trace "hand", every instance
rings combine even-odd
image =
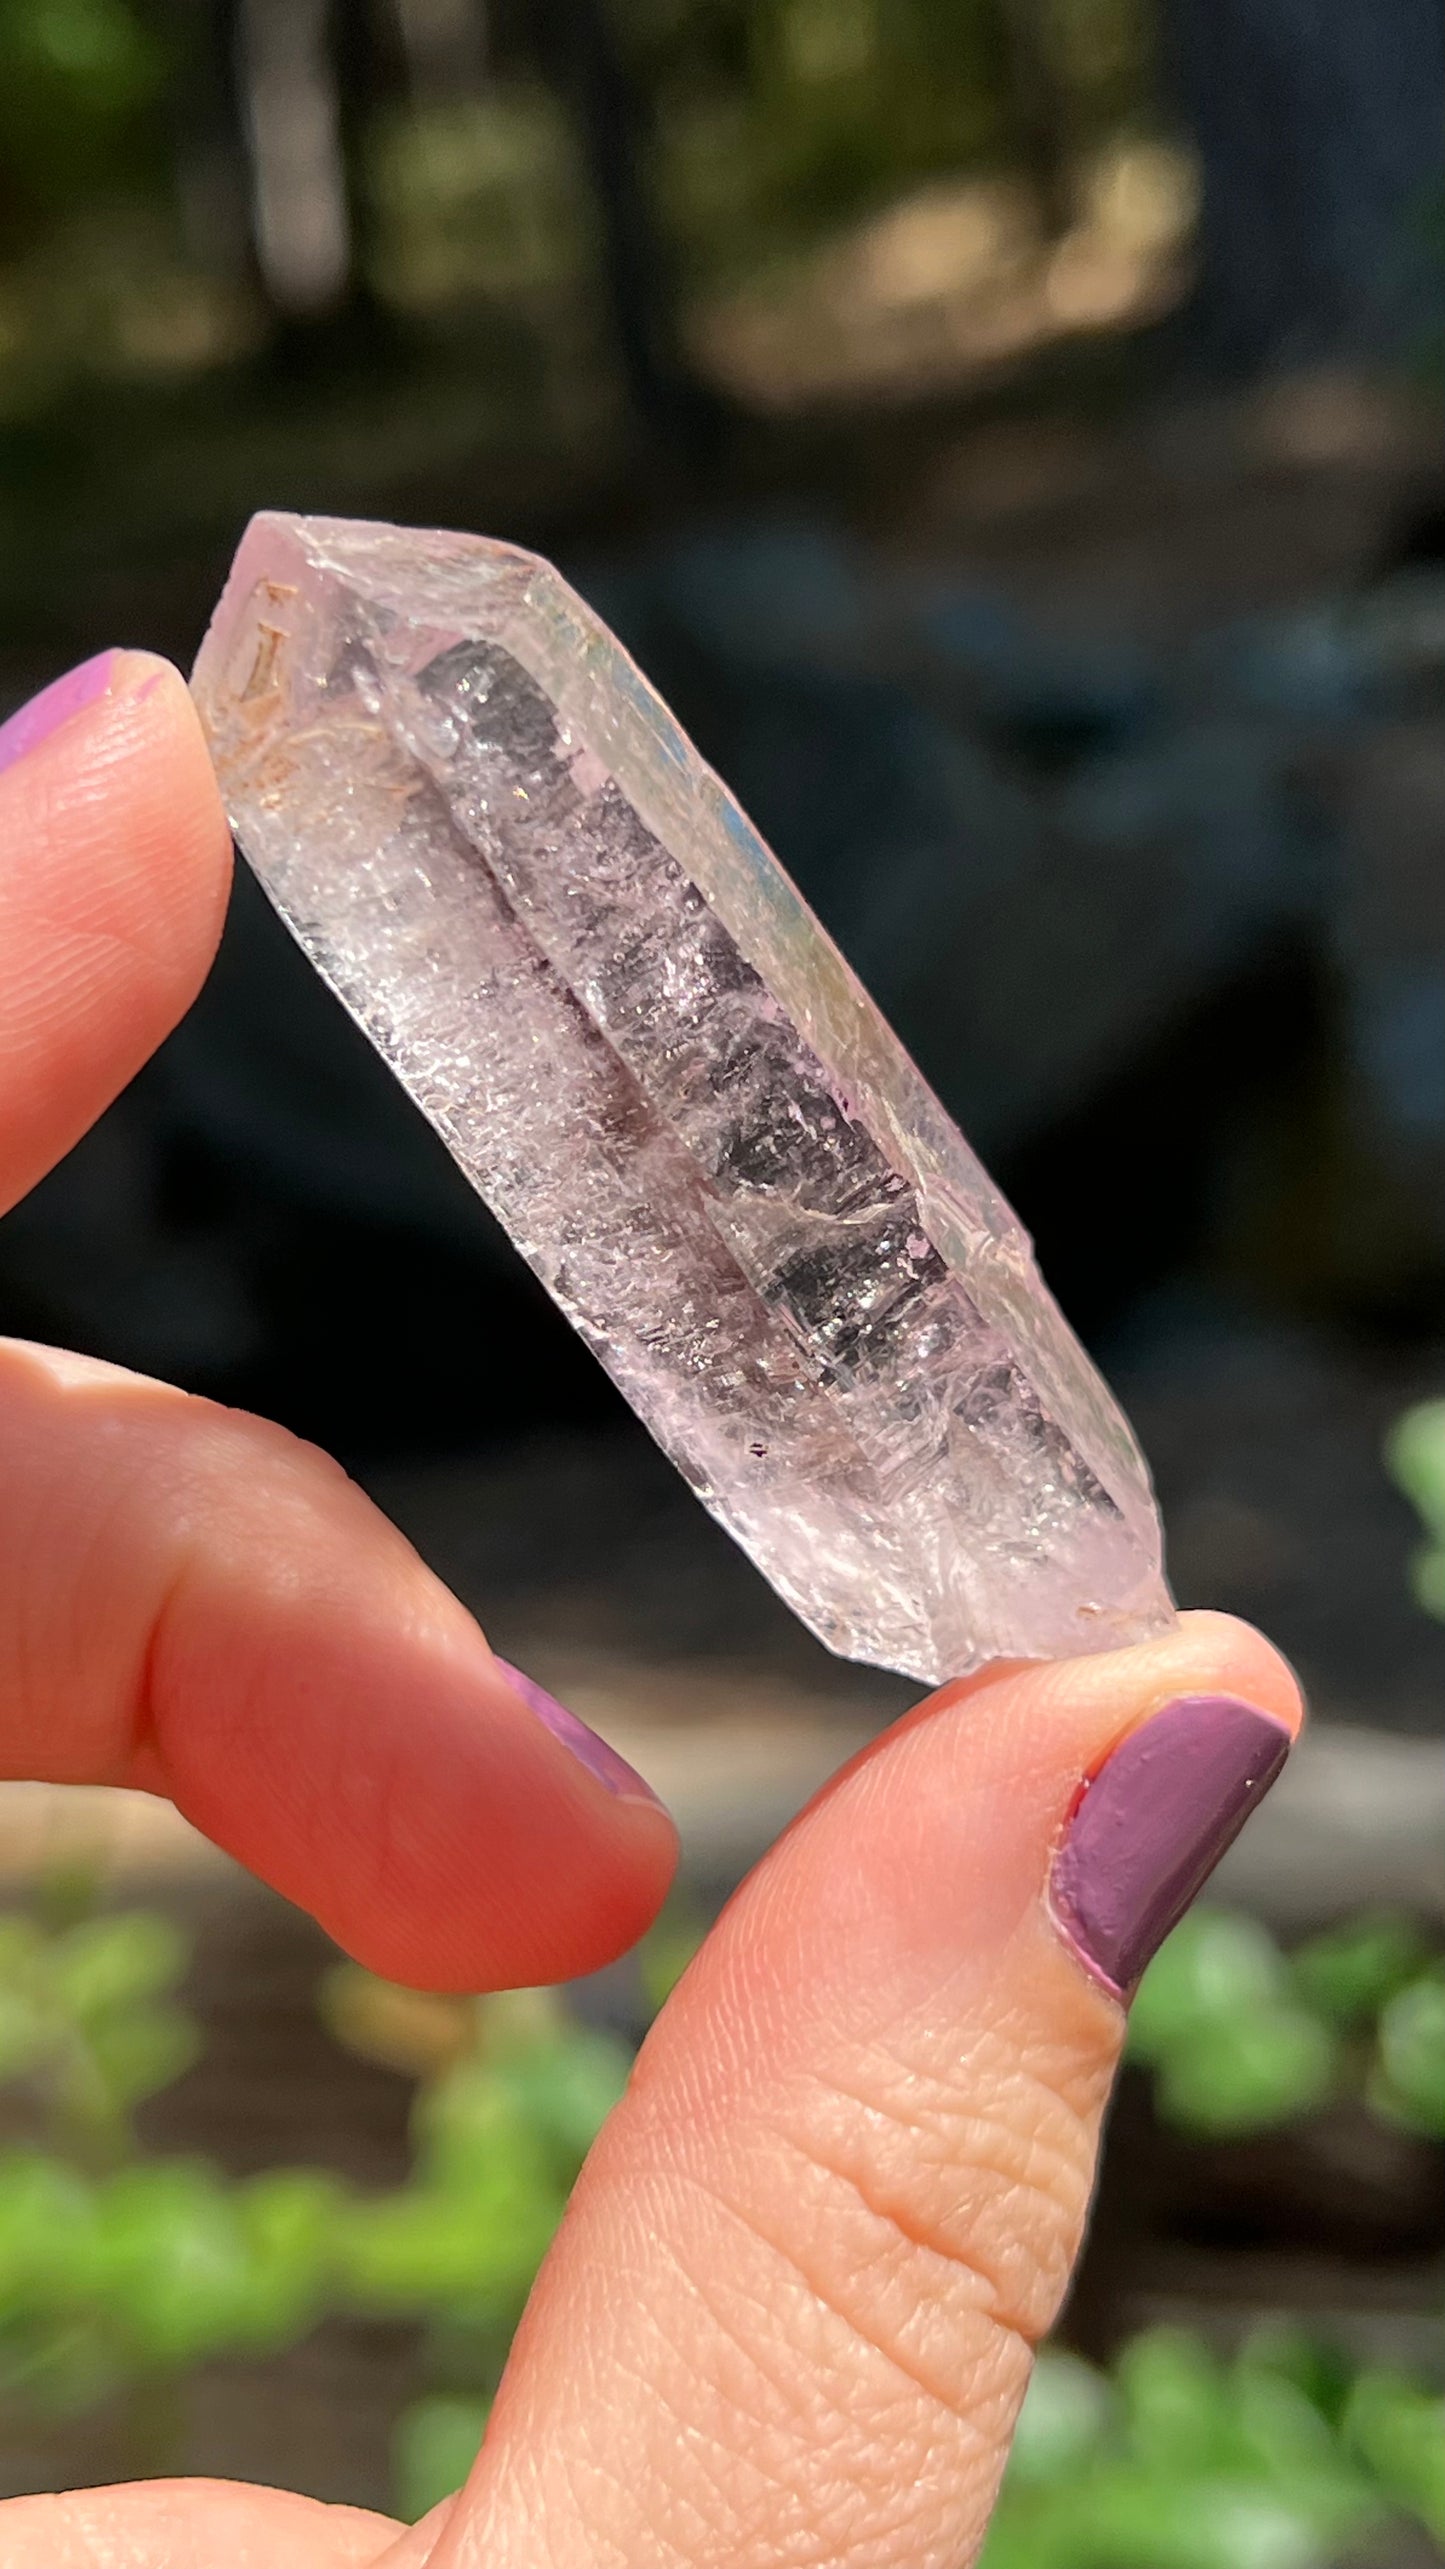
[[[1265,1642],[1223,1617],[1191,1616],[1159,1644],[1067,1665],[999,1669],[942,1690],[834,1779],[743,1886],[667,2008],[587,2168],[533,2298],[470,2486],[418,2528],[261,2489],[164,2482],[0,2505],[8,2569],[774,2569],[953,2569],[982,2536],[1036,2342],[1056,2314],[1078,2246],[1130,1984],[1281,1764],[1301,1714],[1294,1680]],[[582,1973],[627,1946],[661,1901],[675,1858],[671,1823],[616,1755],[496,1663],[472,1621],[331,1463],[273,1428],[89,1361],[0,1341],[0,1772],[144,1786],[178,1807],[379,1972],[434,1987],[475,1988]],[[0,1210],[68,1148],[190,1004],[209,964],[226,900],[229,846],[200,732],[178,674],[141,654],[114,654],[75,673],[0,733]]]

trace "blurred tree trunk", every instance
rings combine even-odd
[[[355,269],[350,193],[343,152],[341,102],[331,43],[331,0],[240,0],[236,25],[241,103],[248,145],[255,251],[267,299],[282,321],[303,324],[332,318],[347,301]]]
[[[371,211],[364,151],[373,110],[399,83],[402,61],[398,31],[384,0],[208,0],[187,103],[196,128],[182,152],[183,187],[199,221],[221,251],[228,190],[239,200],[239,236],[225,265],[249,269],[288,351],[342,347],[376,327],[378,316],[364,281]]]
[[[727,406],[697,375],[686,355],[680,332],[673,257],[653,196],[654,139],[649,103],[630,69],[606,0],[532,0],[532,26],[541,69],[567,106],[582,152],[598,214],[602,257],[619,354],[633,406],[643,420],[670,443],[701,461],[711,458],[726,431]]]
[[[1445,281],[1440,232],[1445,215],[1445,0],[1163,0],[1166,75],[1201,156],[1203,180],[1199,286],[1193,316],[1205,357],[1237,371],[1330,357],[1407,356],[1438,328]]]
[[[168,90],[179,206],[186,245],[199,267],[229,282],[242,278],[254,283],[248,161],[238,88],[237,0],[207,0],[197,9],[191,0],[171,0],[168,31],[181,71]]]

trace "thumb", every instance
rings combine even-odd
[[[1124,2033],[1123,1995],[1281,1766],[1301,1712],[1292,1676],[1260,1637],[1220,1616],[1191,1616],[1160,1643],[1067,1665],[1007,1669],[941,1692],[836,1779],[757,1869],[721,1920],[643,2050],[629,2094],[600,2139],[527,2314],[472,2484],[444,2522],[407,2538],[395,2558],[436,2569],[773,2568],[784,2562],[950,2569],[978,2546],[1038,2340],[1055,2318],[1081,2238],[1104,2104]]]

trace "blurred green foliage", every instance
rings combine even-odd
[[[224,2348],[266,2353],[313,2327],[323,2305],[335,2189],[316,2173],[280,2171],[234,2186],[204,2163],[144,2159],[133,2120],[137,2106],[179,2076],[200,2051],[198,2030],[173,1997],[189,1961],[185,1941],[164,1915],[132,1910],[118,1915],[49,1920],[14,1914],[0,1918],[0,2089],[5,2101],[7,2145],[0,2157],[0,2393],[40,2414],[66,2414],[173,2374]]]
[[[298,2342],[330,2314],[416,2324],[425,2390],[397,2418],[393,2457],[396,2506],[415,2517],[457,2486],[470,2465],[526,2294],[592,2139],[627,2082],[630,2047],[576,2022],[553,1993],[431,1999],[338,1964],[322,1985],[321,2013],[339,2040],[414,2077],[411,2172],[397,2188],[367,2192],[317,2168],[282,2168],[237,2181],[205,2161],[147,2156],[135,2127],[135,2108],[196,2058],[200,2038],[175,1999],[188,1957],[173,1923],[149,1910],[85,1916],[73,1886],[33,1915],[0,1916],[0,2394],[16,2419],[40,2422],[109,2403],[130,2410],[134,2469],[165,2470],[178,2462],[179,2392],[192,2369],[219,2355],[263,2360]],[[1445,2408],[1422,2384],[1348,2367],[1294,2338],[1258,2339],[1226,2365],[1191,2338],[1163,2331],[1133,2342],[1110,2376],[1058,2352],[1041,2359],[987,2556],[997,2569],[1310,2569],[1393,2512],[1445,2536]],[[1325,2101],[1348,2073],[1378,2109],[1445,2136],[1445,1975],[1406,1921],[1352,1921],[1287,1956],[1252,1921],[1205,1911],[1176,1931],[1141,1988],[1130,2043],[1155,2074],[1162,2111],[1204,2136],[1256,2129]],[[662,2004],[697,1945],[700,1921],[677,1910],[644,1946],[638,1983],[648,2008]]]
[[[147,2096],[167,2085],[187,2067],[199,2047],[195,2029],[172,1997],[189,1961],[184,1941],[170,1921],[158,1914],[139,1911],[51,1926],[23,1915],[0,1916],[0,2083],[16,2093],[36,2136],[58,2144],[74,2165],[93,2171],[127,2158],[134,2149],[132,2112]]]
[[[979,172],[1017,171],[1066,196],[1076,169],[1107,140],[1153,125],[1153,8],[1146,0],[762,0],[613,0],[612,19],[644,107],[651,171],[671,248],[691,289],[727,284],[935,179]],[[378,216],[375,279],[392,301],[424,307],[519,292],[551,297],[589,266],[596,217],[564,99],[520,56],[472,95],[391,100],[375,118],[368,163]]]
[[[983,2555],[986,2569],[1308,2569],[1354,2550],[1391,2515],[1414,2518],[1436,2541],[1445,2540],[1445,2401],[1412,2382],[1379,2370],[1355,2371],[1303,2336],[1279,2329],[1256,2335],[1227,2363],[1191,2334],[1162,2328],[1134,2339],[1108,2377],[1061,2353],[1041,2355],[1024,2407],[1006,2485]]]
[[[1411,1581],[1417,1601],[1430,1614],[1445,1618],[1445,1400],[1416,1405],[1398,1420],[1385,1446],[1386,1465],[1399,1488],[1414,1506],[1425,1528],[1426,1540],[1411,1559]]]
[[[937,178],[1007,170],[1033,181],[1057,211],[1100,146],[1155,125],[1154,0],[608,0],[617,50],[636,90],[643,176],[688,293],[727,284]],[[245,98],[223,134],[228,76],[217,15],[168,0],[0,0],[0,357],[53,393],[57,372],[187,370],[254,351],[267,331],[256,275],[243,250]],[[341,113],[365,282],[390,306],[418,315],[485,305],[524,307],[536,329],[581,342],[596,323],[600,220],[581,115],[524,11],[492,23],[477,0],[477,69],[448,83],[409,74],[397,16],[385,76]]]
[[[425,2000],[341,1964],[323,1989],[323,2012],[352,2046],[423,2075],[416,2090],[409,2180],[389,2192],[365,2193],[318,2169],[280,2169],[237,2182],[204,2161],[145,2156],[133,2111],[197,2057],[199,2033],[173,1999],[188,1962],[184,1939],[163,1915],[136,1911],[86,1918],[0,1917],[0,2091],[6,2138],[0,2150],[0,2398],[40,2421],[128,2398],[145,2427],[136,2467],[161,2469],[171,2457],[154,2449],[155,2391],[215,2355],[266,2357],[300,2340],[329,2312],[423,2323],[436,2391],[399,2422],[397,2465],[403,2496],[455,2479],[456,2454],[474,2440],[523,2303],[592,2137],[626,2083],[631,2052],[618,2040],[577,2026],[550,1993],[520,1993],[484,2001]]]
[[[22,242],[38,224],[105,188],[164,183],[161,132],[153,118],[170,64],[160,30],[129,0],[0,0],[0,248]]]
[[[924,181],[959,171],[1029,168],[1044,151],[1066,160],[1151,117],[1154,13],[1147,0],[690,0],[632,0],[618,12],[657,108],[665,186],[678,234],[698,263],[736,266],[789,239],[833,227]]]
[[[1344,1922],[1286,1954],[1259,1921],[1206,1907],[1192,1912],[1167,1941],[1144,1977],[1130,2017],[1128,2056],[1153,2072],[1156,2108],[1166,2121],[1199,2138],[1225,2139],[1277,2127],[1338,2099],[1361,2098],[1380,2116],[1431,2138],[1445,2138],[1445,1968],[1409,1919],[1372,1914]]]
[[[414,2402],[402,2415],[395,2435],[393,2454],[397,2510],[406,2520],[415,2521],[463,2485],[481,2442],[490,2404],[485,2398],[435,2394]]]

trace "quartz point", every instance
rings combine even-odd
[[[782,869],[613,636],[549,565],[518,548],[469,535],[265,512],[249,524],[192,678],[237,840],[282,916],[687,1481],[814,1632],[837,1652],[937,1683],[996,1657],[1043,1658],[1122,1645],[1173,1622],[1148,1474],[1126,1421],[1041,1281],[1023,1228]]]

